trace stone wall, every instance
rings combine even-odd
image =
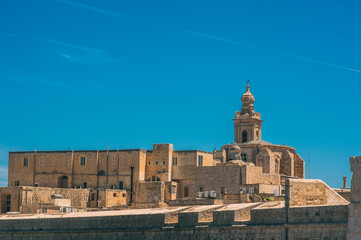
[[[134,183],[144,180],[145,164],[145,157],[140,158],[140,152],[145,151],[138,149],[134,150],[88,151],[54,151],[24,152],[9,152],[9,167],[8,186],[14,186],[18,184],[21,186],[29,186],[50,187],[56,188],[61,187],[74,187],[101,188],[120,187],[119,182],[123,182],[123,188],[130,190],[130,180],[131,172],[130,167],[134,165]],[[24,158],[28,159],[28,165],[24,166]],[[65,181],[60,180],[64,177]],[[83,157],[84,161],[80,162]]]
[[[32,219],[0,220],[0,235],[1,239],[110,239],[193,239],[240,239],[245,240],[272,239],[276,240],[293,239],[332,239],[337,240],[346,238],[347,226],[344,218],[328,218],[326,217],[315,222],[310,216],[303,218],[311,213],[307,210],[303,212],[301,208],[301,218],[311,221],[284,224],[283,218],[277,216],[282,216],[282,209],[273,209],[269,211],[261,210],[250,210],[260,213],[251,215],[253,217],[257,216],[266,218],[266,223],[261,217],[259,222],[255,221],[250,223],[246,221],[234,221],[235,215],[232,211],[226,211],[222,213],[215,209],[218,214],[213,214],[213,222],[201,223],[198,214],[188,214],[187,217],[187,227],[178,225],[177,223],[166,224],[166,214],[146,214],[75,218],[69,217],[41,219]],[[327,211],[321,213],[327,215]]]
[[[286,189],[288,183],[290,191],[288,193],[290,207],[301,206],[324,205],[344,205],[349,203],[336,192],[321,180],[292,179],[288,179],[286,182]]]
[[[357,157],[351,157],[350,160],[351,171],[353,172],[351,183],[351,203],[349,206],[349,212],[348,227],[347,240],[357,240],[361,239],[361,156]]]
[[[163,181],[156,181],[154,182],[145,182],[137,184],[135,190],[136,195],[135,202],[139,204],[140,203],[155,203],[164,202],[165,198],[165,182]]]
[[[221,192],[223,188],[223,193],[232,194],[240,194],[240,186],[242,181],[241,170],[241,166],[236,165],[234,166],[220,166],[202,167],[198,167],[196,177],[197,175],[197,189],[203,188],[203,191],[216,191],[218,199],[222,196]]]

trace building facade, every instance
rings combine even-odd
[[[247,84],[246,90],[241,99],[243,108],[235,113],[234,124],[234,143],[223,145],[221,149],[210,152],[195,150],[175,151],[172,144],[153,144],[153,150],[133,149],[74,151],[47,151],[9,152],[9,166],[8,187],[24,186],[58,188],[120,189],[128,191],[130,203],[137,202],[142,203],[173,200],[177,198],[195,198],[198,192],[216,190],[218,198],[228,193],[237,194],[245,190],[255,192],[268,188],[270,193],[276,190],[279,194],[285,178],[304,178],[304,160],[296,153],[294,148],[284,145],[276,145],[262,140],[262,122],[260,113],[255,112],[254,107],[255,97],[251,94],[249,84]],[[164,184],[148,184],[151,182],[164,182]]]

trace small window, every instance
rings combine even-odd
[[[115,167],[117,164],[117,160],[115,156],[114,155],[112,159],[112,163]]]
[[[158,161],[156,161],[156,165],[158,165]]]
[[[247,162],[247,155],[245,153],[241,153],[241,160],[245,162]]]
[[[150,162],[149,160],[148,165],[151,165],[151,161]]]
[[[85,157],[81,157],[80,165],[86,165],[86,158]]]
[[[40,159],[40,165],[44,166],[45,164],[45,158],[43,157],[41,158]]]
[[[221,195],[224,195],[225,193],[225,187],[221,187]]]
[[[101,156],[99,159],[99,165],[103,165],[104,163],[103,158]]]
[[[117,193],[113,193],[113,197],[117,197]]]
[[[23,166],[27,167],[28,165],[28,158],[24,158],[23,161]]]
[[[37,187],[38,187],[38,183],[35,183],[34,186]]]
[[[254,191],[254,188],[249,188],[249,195],[253,195]]]
[[[172,194],[176,194],[176,186],[174,185],[172,185],[171,190]]]
[[[92,193],[91,196],[91,201],[94,201],[95,199],[95,193]]]
[[[51,165],[52,163],[52,165],[56,165],[56,158],[54,157],[52,157]]]
[[[71,159],[68,157],[66,157],[66,161],[68,166],[72,165],[71,164]]]
[[[160,181],[160,179],[161,178],[157,177],[157,181]]]
[[[256,140],[259,140],[259,131],[257,129],[256,134]]]
[[[87,182],[84,182],[83,185],[84,188],[87,188]]]
[[[184,197],[188,197],[188,187],[185,187],[184,190]]]
[[[204,156],[200,155],[198,157],[198,166],[201,167],[203,166],[203,157]]]
[[[176,166],[177,164],[177,157],[173,157],[173,165]]]
[[[15,186],[19,186],[19,184],[20,186],[19,181],[15,181]]]
[[[155,179],[155,176],[152,176],[152,181],[155,181],[156,177]]]
[[[166,161],[163,161],[163,165],[165,165]]]
[[[199,190],[199,192],[203,192],[203,187],[200,187]]]
[[[123,181],[119,181],[119,189],[123,189]]]
[[[127,195],[124,193],[123,192],[122,197],[125,197]]]

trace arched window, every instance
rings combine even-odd
[[[245,129],[242,133],[242,143],[248,142],[247,141],[247,132]]]
[[[247,162],[247,155],[245,153],[241,153],[241,160],[245,162]]]
[[[256,140],[259,140],[259,131],[257,129],[256,134]]]

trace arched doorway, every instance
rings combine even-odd
[[[58,187],[61,188],[68,188],[68,177],[66,176],[60,176],[58,182]]]

